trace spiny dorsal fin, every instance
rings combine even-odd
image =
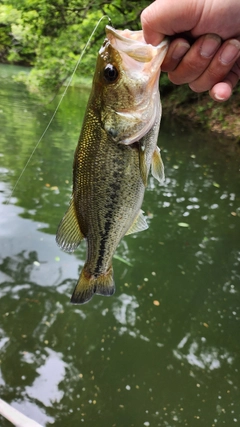
[[[152,162],[151,169],[153,177],[158,180],[161,185],[163,183],[165,178],[164,171],[164,166],[161,158],[160,151],[159,147],[156,147],[152,157]]]
[[[61,249],[67,252],[73,252],[77,248],[81,241],[84,237],[80,229],[77,218],[73,199],[72,197],[70,205],[58,227],[56,238],[57,243]]]
[[[128,235],[133,233],[142,231],[147,229],[148,227],[148,223],[147,225],[146,219],[143,214],[143,212],[141,209],[138,214],[127,232],[126,233],[125,235]]]

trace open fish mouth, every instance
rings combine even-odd
[[[106,28],[106,34],[111,44],[114,48],[120,52],[124,53],[131,57],[136,61],[144,63],[148,63],[156,57],[156,67],[159,67],[162,62],[168,48],[169,42],[166,37],[159,45],[155,46],[146,43],[143,34],[143,30],[136,31],[132,31],[127,29],[123,30],[117,30],[112,27],[107,25]]]
[[[161,114],[161,107],[159,93],[159,79],[161,70],[161,66],[167,51],[169,44],[168,39],[164,39],[159,45],[155,46],[146,43],[143,36],[143,31],[117,30],[110,26],[106,26],[106,42],[100,50],[100,55],[108,57],[108,52],[111,51],[111,59],[112,63],[118,64],[124,82],[122,86],[128,86],[128,92],[134,99],[134,104],[124,102],[127,105],[120,105],[117,109],[113,104],[111,116],[108,108],[108,117],[104,117],[104,129],[112,136],[115,141],[125,145],[129,145],[139,140],[150,130]]]

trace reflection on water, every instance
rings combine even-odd
[[[29,397],[37,400],[41,402],[44,406],[51,407],[54,402],[60,402],[63,396],[64,392],[59,390],[58,386],[65,377],[66,365],[62,360],[62,355],[53,351],[50,349],[44,348],[48,354],[45,361],[36,371],[39,376],[35,379],[32,385],[26,387],[26,392]],[[31,362],[31,356],[27,356],[27,363],[33,363],[33,359]]]
[[[34,145],[43,131],[54,109],[54,105],[44,106],[11,78],[14,68],[0,67],[2,82],[0,90],[0,228],[1,237],[0,256],[0,392],[3,399],[44,426],[110,426],[114,427],[165,426],[236,426],[240,420],[240,391],[239,293],[240,273],[239,228],[240,215],[239,192],[239,153],[221,147],[213,135],[202,134],[166,120],[162,125],[160,140],[167,178],[163,186],[158,186],[154,179],[150,180],[143,207],[149,223],[149,229],[142,233],[126,237],[119,246],[114,264],[116,294],[110,298],[95,297],[90,303],[80,307],[70,305],[69,300],[85,258],[85,245],[81,246],[75,254],[64,254],[55,244],[55,230],[68,203],[71,186],[72,159],[80,128],[87,97],[85,91],[70,89],[49,131],[33,158],[9,204],[5,203]],[[6,420],[0,419],[1,427],[10,426]]]
[[[129,325],[134,326],[136,322],[136,314],[135,309],[139,307],[136,297],[128,295],[124,293],[119,296],[116,301],[113,305],[113,313],[117,321],[123,325]]]
[[[231,357],[227,351],[219,348],[210,347],[206,346],[206,338],[202,336],[199,342],[193,340],[193,343],[188,343],[190,340],[190,334],[187,334],[180,342],[177,347],[177,350],[173,350],[173,353],[176,358],[180,360],[185,360],[191,365],[198,367],[202,369],[210,370],[219,369],[224,361],[230,364],[233,363],[233,357]],[[183,349],[187,347],[186,344],[190,345],[189,347],[185,355]]]

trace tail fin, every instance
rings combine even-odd
[[[113,270],[111,266],[106,274],[99,275],[98,277],[93,276],[89,276],[86,272],[84,266],[81,273],[77,284],[72,295],[71,299],[71,303],[76,304],[83,304],[87,302],[92,298],[94,294],[97,294],[105,296],[111,296],[115,291],[115,286],[113,278]]]

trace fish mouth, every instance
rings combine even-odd
[[[125,137],[117,135],[114,139],[118,142],[121,137],[121,144],[129,145],[141,139],[153,126],[157,122],[158,118],[161,113],[161,106],[159,96],[159,78],[161,69],[161,65],[166,55],[169,44],[169,40],[166,38],[160,44],[156,46],[149,44],[144,40],[143,31],[117,30],[110,26],[106,26],[106,31],[107,39],[113,50],[113,58],[115,50],[121,56],[121,69],[130,82],[135,80],[137,84],[129,84],[129,90],[133,95],[136,91],[136,101],[132,108],[129,105],[124,108],[119,108],[115,115],[126,124],[126,128],[131,129],[131,132],[125,132]],[[138,96],[139,87],[142,87],[142,94],[144,91],[144,96]],[[134,132],[133,129],[132,123],[136,124]]]
[[[113,47],[120,52],[127,54],[128,56],[141,63],[148,63],[155,59],[156,59],[156,67],[160,66],[164,58],[168,48],[169,41],[166,37],[159,45],[155,46],[147,44],[144,38],[142,30],[136,31],[132,31],[127,29],[123,30],[117,30],[107,24],[105,31],[108,39]]]
[[[128,40],[129,41],[127,42],[132,44],[132,41],[138,42],[146,44],[146,43],[143,36],[143,32],[142,30],[136,31],[132,31],[127,29],[123,30],[118,30],[114,28],[109,25],[106,25],[106,33],[108,37],[111,34],[118,39],[125,42],[126,41]]]
[[[153,92],[158,83],[161,69],[161,65],[166,55],[169,44],[169,39],[165,38],[159,45],[155,46],[146,43],[144,39],[143,32],[142,30],[138,31],[132,31],[127,29],[123,30],[117,30],[112,27],[107,25],[106,28],[106,32],[107,38],[110,44],[120,55],[122,60],[121,65],[125,73],[131,77],[134,75],[139,81],[143,82],[145,81],[149,89]]]

